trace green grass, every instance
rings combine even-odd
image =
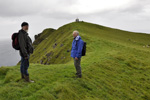
[[[43,40],[40,44],[36,45],[35,51],[30,60],[31,64],[29,70],[30,75],[31,79],[35,81],[35,83],[27,83],[20,79],[19,66],[7,67],[0,67],[0,100],[150,100],[150,62],[150,56],[149,48],[142,46],[149,45],[150,41],[150,35],[130,32],[113,29],[102,26],[97,25],[84,22],[78,23],[72,23],[65,25],[54,31],[46,33],[44,32],[41,34],[47,34],[47,39]],[[72,59],[70,56],[70,52],[66,51],[71,49],[72,35],[72,30],[79,30],[81,36],[83,40],[87,42],[87,55],[82,58],[81,67],[82,65],[83,78],[79,79],[75,78],[75,70]],[[46,56],[47,53],[51,52],[52,50],[53,54],[48,58]],[[56,42],[57,45],[54,49],[53,46]],[[42,59],[43,64],[39,64]],[[59,45],[63,44],[63,46]]]

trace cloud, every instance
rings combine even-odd
[[[99,12],[111,9],[113,10],[117,9],[123,6],[130,5],[130,3],[133,3],[129,0],[123,0],[125,1],[117,0],[4,0],[0,0],[0,16],[8,17],[21,16],[26,16],[38,14],[51,14],[60,13],[76,15],[77,14],[87,14],[92,13]],[[131,1],[135,1],[137,0],[133,0]]]
[[[118,0],[77,0],[77,5],[74,5],[72,6],[70,11],[72,12],[70,13],[76,14],[80,13],[81,14],[86,14],[99,12],[112,9],[116,9],[121,7],[125,5],[130,3],[130,0],[122,0],[124,1]]]
[[[96,0],[0,0],[0,28],[1,26],[0,33],[1,37],[10,37],[11,34],[17,30],[17,32],[20,28],[20,24],[24,21],[26,21],[30,23],[30,32],[32,36],[42,31],[43,29],[51,27],[52,28],[57,28],[65,24],[73,21],[78,17],[82,20],[103,25],[110,27],[122,29],[132,31],[145,32],[150,33],[150,30],[148,26],[150,26],[150,1],[148,0]]]
[[[48,13],[61,12],[66,12],[69,7],[73,4],[75,4],[74,0],[7,0],[3,1],[5,0],[0,0],[0,16],[3,17],[13,17],[28,16],[38,14]]]

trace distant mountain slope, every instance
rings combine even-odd
[[[47,29],[43,31],[40,35],[40,37],[35,40],[33,44],[34,44],[35,50],[34,54],[32,55],[30,60],[32,63],[49,64],[68,63],[66,62],[70,61],[70,54],[72,39],[73,41],[72,33],[74,30],[78,30],[80,33],[80,34],[84,41],[86,41],[88,45],[93,40],[91,39],[97,38],[101,40],[109,41],[126,46],[134,48],[147,50],[145,48],[150,46],[150,39],[149,41],[150,35],[146,34],[144,34],[129,32],[116,29],[114,29],[98,25],[85,22],[74,22],[63,26],[56,30],[52,29]]]

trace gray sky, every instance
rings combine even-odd
[[[54,28],[56,29],[61,26],[70,22],[73,22],[78,16],[80,20],[81,20],[106,26],[130,31],[150,33],[150,0],[0,0],[0,40],[2,40],[8,38],[12,35],[12,33],[16,32],[21,28],[20,25],[23,21],[29,22],[30,26],[29,34],[33,37],[36,33],[37,34],[44,30],[42,29],[49,28]]]

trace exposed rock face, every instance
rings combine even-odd
[[[56,55],[56,58],[60,57],[58,56],[60,55]]]
[[[40,63],[43,64],[43,60],[41,60]]]
[[[61,44],[60,47],[61,47],[65,44]]]
[[[70,50],[67,50],[67,52],[70,52]]]
[[[46,49],[47,48],[42,49],[45,51]]]
[[[47,58],[48,58],[54,54],[53,50],[52,52],[51,50],[50,52],[46,54]]]
[[[40,37],[41,33],[39,33],[39,34],[34,36],[35,40],[36,40]]]
[[[35,47],[43,41],[43,40],[48,39],[48,36],[55,31],[55,29],[49,28],[50,29],[45,29],[43,32],[38,34],[34,36],[35,40],[33,43],[34,48],[37,48]],[[42,34],[45,32],[46,32],[46,34]]]
[[[54,49],[57,45],[57,44],[56,42],[53,46]]]
[[[144,48],[147,47],[145,48],[150,48],[150,45],[144,45],[143,48]]]

